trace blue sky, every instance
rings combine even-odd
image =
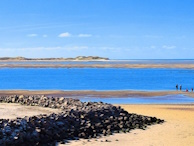
[[[112,59],[194,59],[194,0],[106,0],[0,0],[0,56],[47,57],[73,57],[81,55],[89,56],[90,55],[108,57]]]

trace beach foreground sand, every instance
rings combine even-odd
[[[97,139],[86,140],[82,139],[77,141],[71,141],[64,145],[77,146],[83,145],[86,146],[96,146],[100,145],[107,146],[116,146],[120,145],[125,146],[131,145],[134,146],[173,146],[171,145],[178,146],[192,146],[194,142],[194,104],[186,105],[187,104],[183,105],[122,105],[120,106],[129,112],[133,113],[150,116],[154,116],[158,118],[164,119],[166,122],[162,124],[158,125],[154,125],[149,127],[145,130],[133,130],[129,133],[124,134],[124,133],[112,135],[113,136],[104,137]],[[41,114],[49,114],[53,112],[59,112],[59,110],[39,107],[25,106],[17,104],[7,103],[1,103],[0,106],[1,111],[0,112],[0,117],[6,119],[8,118],[13,119],[17,117],[31,116]]]
[[[123,108],[129,112],[134,113],[151,116],[155,116],[158,118],[164,119],[166,122],[160,125],[156,125],[148,127],[148,129],[144,130],[134,130],[129,133],[125,134],[116,134],[108,137],[104,137],[97,139],[93,139],[88,142],[88,140],[84,140],[72,141],[69,143],[64,145],[77,146],[83,145],[86,146],[97,146],[101,145],[106,146],[130,146],[128,145],[135,146],[192,146],[194,143],[194,105],[122,105]],[[107,140],[108,142],[105,141]]]
[[[14,119],[18,117],[24,118],[26,116],[33,116],[41,114],[50,114],[54,112],[55,113],[57,113],[61,111],[62,110],[56,109],[46,108],[35,106],[26,106],[18,104],[12,103],[0,103],[0,118],[3,119]]]

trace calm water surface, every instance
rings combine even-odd
[[[190,104],[188,103],[193,104],[194,102],[194,98],[189,97],[182,95],[169,95],[165,96],[161,96],[145,98],[146,97],[141,97],[125,98],[92,98],[89,97],[85,98],[81,98],[81,101],[85,102],[89,102],[89,101],[93,102],[97,102],[101,101],[106,103],[115,104]]]
[[[108,68],[104,69],[100,68],[74,68],[70,69],[62,68],[55,69],[57,68],[32,68],[28,69],[20,68],[13,69],[5,68],[0,70],[0,89],[17,89],[40,90],[44,89],[47,90],[100,90],[127,90],[125,89],[134,90],[174,90],[176,84],[182,84],[184,91],[186,88],[191,89],[194,85],[194,70],[190,69],[122,69]]]

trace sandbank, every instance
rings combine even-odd
[[[194,64],[36,64],[35,62],[32,64],[16,64],[18,63],[10,64],[0,64],[0,68],[168,68],[175,69],[173,68],[180,69],[194,69]]]
[[[110,97],[143,97],[147,98],[155,96],[175,95],[182,94],[182,95],[186,95],[190,97],[194,97],[194,92],[176,91],[144,91],[126,90],[106,90],[102,91],[98,90],[60,90],[0,90],[0,95],[44,95],[58,97],[62,97],[60,96],[67,97],[86,97],[84,96],[91,97],[97,97],[101,98]]]

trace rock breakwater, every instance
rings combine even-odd
[[[94,138],[103,135],[110,135],[114,133],[124,132],[128,132],[132,129],[138,128],[141,129],[146,129],[147,125],[158,124],[165,122],[164,121],[155,117],[151,117],[145,116],[129,113],[123,109],[112,105],[100,102],[81,102],[80,100],[76,99],[60,97],[56,97],[34,96],[15,95],[11,96],[0,96],[0,102],[13,103],[19,103],[24,105],[37,106],[52,108],[56,108],[61,109],[61,112],[57,114],[54,113],[49,115],[41,115],[29,117],[19,118],[13,120],[5,119],[0,119],[0,145],[55,145],[55,143],[60,141],[67,140],[83,138]]]

